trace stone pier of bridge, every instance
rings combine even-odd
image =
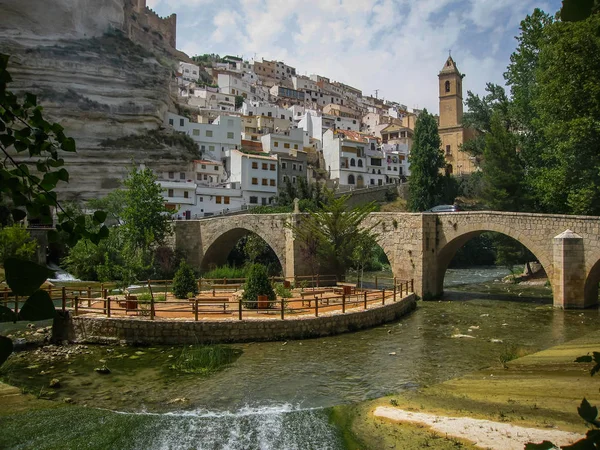
[[[447,268],[458,249],[471,239],[487,231],[502,233],[520,242],[530,250],[545,269],[552,288],[555,307],[571,309],[589,307],[598,303],[598,284],[600,280],[600,218],[596,217],[482,211],[453,213],[371,213],[364,222],[364,226],[374,226],[378,242],[387,256],[394,274],[399,280],[414,280],[414,292],[424,299],[439,298],[443,293],[443,282]],[[309,258],[286,223],[302,221],[303,214],[247,214],[186,221],[177,221],[175,225],[175,247],[185,250],[189,262],[203,272],[215,265],[222,265],[239,239],[250,233],[255,233],[266,241],[278,257],[286,277],[315,273]]]

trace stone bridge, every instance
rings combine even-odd
[[[596,217],[482,211],[476,212],[442,213],[371,213],[365,221],[364,226],[376,225],[377,240],[389,259],[394,275],[403,280],[414,279],[415,292],[425,299],[443,294],[443,281],[447,267],[459,248],[471,239],[487,231],[499,232],[517,240],[529,249],[545,269],[552,287],[555,306],[565,308],[584,308],[597,303],[600,277],[600,218]],[[191,264],[202,270],[207,270],[210,264],[223,265],[239,238],[252,232],[264,239],[277,255],[286,276],[310,274],[311,270],[303,255],[301,247],[285,224],[290,221],[299,222],[303,214],[282,214],[260,215],[249,214],[195,221],[177,221],[175,228],[175,246],[187,252]]]

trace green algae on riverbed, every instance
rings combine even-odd
[[[589,375],[590,364],[575,363],[575,358],[600,349],[600,331],[561,345],[507,363],[507,368],[493,367],[438,384],[413,391],[409,391],[368,402],[334,408],[333,422],[345,429],[345,440],[351,443],[347,448],[393,448],[399,441],[403,444],[396,448],[417,449],[427,447],[424,443],[431,431],[427,427],[415,428],[415,425],[399,424],[375,418],[372,413],[377,406],[392,406],[407,410],[452,417],[467,417],[504,422],[541,429],[554,428],[583,434],[588,430],[576,411],[582,398],[586,397],[592,405],[600,403],[599,381]],[[440,436],[433,448],[450,448]]]

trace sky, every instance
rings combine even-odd
[[[240,56],[247,60],[276,59],[296,68],[297,74],[308,75],[315,73],[362,89],[364,95],[374,95],[377,89],[379,98],[396,101],[411,108],[427,108],[430,112],[438,113],[438,88],[437,75],[442,68],[450,51],[460,71],[465,74],[464,90],[482,95],[487,81],[504,85],[503,75],[511,54],[515,50],[520,21],[537,7],[553,15],[560,7],[561,0],[219,0],[147,0],[147,5],[163,17],[177,12],[177,48],[191,56],[206,53]]]

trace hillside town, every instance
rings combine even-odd
[[[196,142],[203,157],[178,170],[158,173],[167,206],[176,211],[176,217],[190,219],[236,211],[259,205],[272,205],[281,191],[290,183],[295,186],[303,180],[309,183],[322,183],[331,189],[343,192],[405,183],[410,175],[409,155],[411,150],[416,120],[420,111],[397,102],[366,95],[359,89],[317,74],[307,76],[299,75],[298,70],[281,61],[248,61],[236,56],[201,55],[193,58],[197,64],[180,61],[177,76],[177,98],[181,105],[180,114],[166,113],[164,125],[176,132],[186,134]],[[450,55],[438,75],[440,103],[439,130],[448,174],[465,175],[476,169],[468,154],[459,151],[461,144],[472,135],[462,127],[462,74]]]

